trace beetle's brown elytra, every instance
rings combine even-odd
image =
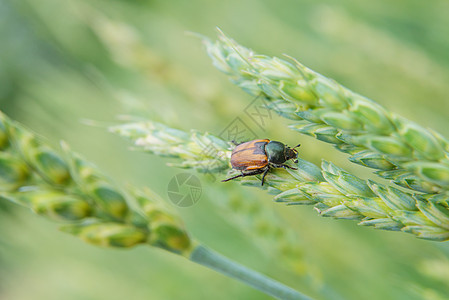
[[[233,169],[241,171],[241,174],[232,177],[221,181],[224,182],[229,181],[241,177],[255,175],[263,173],[262,180],[262,186],[264,183],[264,179],[270,168],[288,168],[296,170],[296,168],[283,164],[290,159],[297,159],[298,152],[295,148],[299,147],[299,144],[292,148],[289,147],[280,142],[274,141],[267,139],[252,140],[254,141],[244,142],[236,145],[231,154],[231,165]]]
[[[240,170],[252,170],[259,169],[268,165],[268,159],[264,149],[269,140],[265,139],[255,140],[249,142],[245,142],[240,144],[235,147],[232,153],[231,158],[231,164],[233,169]]]

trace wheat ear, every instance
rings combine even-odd
[[[321,216],[343,219],[349,219],[360,220],[359,225],[370,226],[378,229],[408,232],[413,234],[420,238],[439,241],[449,240],[449,213],[446,194],[419,194],[407,193],[393,187],[387,187],[370,180],[362,180],[348,173],[329,162],[323,161],[321,169],[309,162],[299,159],[297,165],[298,170],[289,170],[277,169],[270,172],[266,179],[267,187],[271,193],[277,194],[275,200],[289,205],[302,204],[313,204]],[[131,139],[136,147],[153,154],[173,157],[182,159],[181,163],[173,165],[196,170],[202,172],[221,172],[225,166],[229,170],[229,159],[232,146],[219,138],[208,133],[203,134],[197,131],[193,131],[189,134],[180,130],[176,130],[155,122],[148,121],[124,124],[110,127],[110,131]],[[239,181],[246,185],[261,187],[260,180],[254,177],[246,177]],[[216,149],[208,152],[204,149]]]
[[[308,297],[272,279],[236,263],[207,248],[191,238],[179,217],[165,207],[159,197],[148,189],[141,190],[131,187],[121,189],[109,178],[100,172],[98,168],[70,150],[63,142],[64,155],[61,155],[41,139],[0,112],[0,199],[5,199],[29,208],[38,214],[63,223],[61,230],[74,235],[87,242],[98,246],[127,248],[141,244],[157,247],[185,257],[192,261],[234,278],[274,297],[282,299],[309,299]]]
[[[294,60],[290,62],[279,58],[260,55],[238,44],[221,33],[217,41],[213,42],[205,38],[203,41],[215,67],[229,76],[233,83],[252,95],[264,95],[270,103],[270,108],[276,110],[282,116],[295,120],[301,119],[290,127],[295,130],[332,144],[338,149],[351,155],[349,161],[378,170],[376,174],[406,188],[427,193],[436,193],[449,190],[449,142],[439,134],[430,130],[387,110],[375,102],[349,90],[335,81],[313,71]]]

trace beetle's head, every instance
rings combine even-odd
[[[292,148],[288,147],[286,147],[286,153],[285,151],[286,160],[295,159],[294,162],[297,163],[298,163],[297,157],[298,155],[298,151],[295,149],[297,148],[301,145],[299,143],[298,145]]]

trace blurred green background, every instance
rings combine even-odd
[[[263,54],[280,56],[285,53],[296,58],[307,66],[384,105],[389,109],[447,136],[449,104],[449,2],[442,0],[425,1],[287,0],[236,1],[176,0],[169,1],[69,0],[0,0],[0,109],[47,138],[54,146],[62,139],[121,183],[131,183],[152,188],[166,199],[167,184],[179,170],[165,166],[167,160],[137,152],[129,152],[125,142],[107,132],[103,127],[116,121],[117,115],[132,115],[150,118],[184,130],[194,128],[218,134],[236,117],[241,117],[258,135],[283,141],[291,145],[301,142],[301,157],[318,164],[324,158],[364,178],[374,178],[368,171],[348,163],[344,156],[328,145],[286,130],[287,121],[273,116],[263,128],[256,127],[243,111],[252,100],[212,67],[199,40],[185,33],[190,30],[215,38],[216,26],[243,45]],[[288,207],[271,202],[272,197],[264,192],[231,184],[226,185],[202,177],[203,196],[196,206],[178,209],[189,229],[199,240],[229,257],[319,299],[447,299],[449,294],[449,244],[419,240],[406,234],[359,227],[353,221],[338,221],[319,217],[311,207]],[[160,250],[140,247],[127,251],[96,248],[58,231],[56,225],[10,203],[0,203],[0,298],[9,300],[38,299],[268,299],[268,297],[244,285]],[[99,127],[85,126],[85,119],[98,121]]]

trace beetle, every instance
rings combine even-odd
[[[222,180],[223,183],[237,178],[255,175],[263,173],[261,182],[263,186],[266,175],[271,168],[287,168],[297,170],[297,169],[283,163],[291,159],[295,159],[295,163],[297,163],[298,150],[294,149],[301,145],[299,144],[292,148],[289,147],[280,142],[267,139],[258,139],[238,144],[233,141],[236,146],[233,150],[231,156],[231,164],[233,169],[241,171],[241,174]]]

